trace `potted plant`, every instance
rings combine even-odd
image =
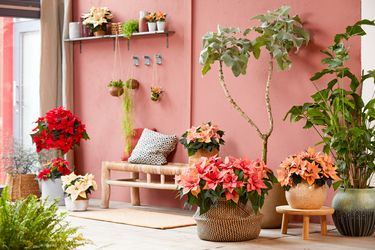
[[[162,88],[158,86],[151,86],[151,94],[150,99],[155,102],[159,100],[161,96],[162,93],[164,92]]]
[[[134,19],[133,19],[126,21],[122,26],[122,33],[124,37],[130,39],[133,33],[139,31],[139,21]]]
[[[187,168],[177,179],[178,183],[180,197],[187,196],[187,204],[191,206],[195,204],[198,208],[194,216],[197,223],[198,236],[203,240],[218,241],[243,241],[257,238],[260,234],[262,214],[258,211],[263,205],[265,196],[272,187],[272,180],[274,177],[271,170],[269,170],[262,160],[252,161],[245,159],[238,159],[231,157],[222,158],[215,156],[208,158],[203,158],[191,167]]]
[[[124,92],[124,86],[125,86],[124,82],[120,79],[118,80],[112,80],[108,85],[110,95],[117,97],[121,96]]]
[[[82,15],[82,24],[88,26],[91,32],[96,36],[101,36],[105,35],[107,30],[107,26],[111,21],[113,17],[113,16],[109,8],[105,7],[92,7],[89,12]]]
[[[72,173],[61,177],[63,185],[62,185],[64,192],[67,196],[65,199],[66,208],[70,211],[86,211],[88,207],[89,201],[89,194],[97,189],[97,185],[92,174],[87,174],[83,176],[79,175],[74,175],[76,174]]]
[[[258,15],[252,18],[261,21],[260,25],[248,28],[241,34],[239,28],[224,28],[218,27],[217,32],[209,32],[203,38],[203,48],[200,54],[200,62],[203,66],[202,71],[203,76],[208,73],[215,62],[219,63],[219,83],[229,104],[247,121],[250,126],[254,128],[259,137],[262,141],[262,160],[267,164],[268,141],[273,131],[273,115],[271,107],[270,93],[271,81],[273,77],[274,65],[276,63],[280,72],[291,68],[292,64],[289,54],[293,52],[297,52],[303,45],[309,43],[309,33],[304,29],[303,24],[298,15],[292,16],[289,15],[290,6],[283,6],[274,11],[269,11],[265,14]],[[265,85],[265,97],[266,109],[269,126],[267,130],[262,132],[260,127],[238,104],[232,96],[228,88],[223,69],[224,65],[230,68],[234,76],[245,75],[247,71],[248,62],[250,58],[259,59],[262,49],[268,54],[268,67]],[[277,227],[281,225],[281,217],[275,211],[275,206],[282,205],[282,200],[269,200],[264,208],[266,215],[264,227]],[[275,185],[273,190],[276,194],[271,193],[270,197],[283,197],[284,195],[280,185]],[[252,40],[246,37],[249,33],[253,33]]]
[[[148,27],[148,31],[151,32],[155,32],[156,30],[156,13],[154,12],[149,12],[151,13],[147,13],[149,14],[145,16],[146,22],[147,20]]]
[[[323,205],[327,196],[327,186],[330,187],[333,181],[335,181],[339,179],[337,175],[336,169],[330,156],[321,152],[315,152],[315,148],[309,148],[308,150],[300,153],[288,156],[280,165],[277,171],[279,181],[286,192],[286,198],[290,207],[298,209],[320,209]]]
[[[334,184],[334,189],[339,188],[332,202],[332,206],[335,210],[333,217],[336,227],[341,234],[349,236],[371,236],[375,230],[375,188],[370,187],[369,181],[375,170],[375,148],[374,137],[375,129],[373,121],[375,120],[375,99],[370,100],[366,105],[360,95],[362,84],[366,79],[375,78],[375,70],[363,72],[358,76],[353,72],[346,63],[350,59],[347,41],[352,37],[366,35],[361,25],[375,25],[375,21],[362,20],[346,28],[344,33],[335,35],[333,44],[321,52],[326,56],[322,61],[326,67],[309,78],[317,91],[312,96],[312,101],[299,106],[292,107],[287,114],[293,122],[305,120],[305,129],[313,128],[321,138],[320,144],[324,145],[323,151],[327,153],[331,152],[338,170],[341,179]],[[316,81],[322,78],[329,83],[319,87]]]
[[[61,177],[70,174],[71,172],[68,162],[61,158],[56,158],[51,161],[44,164],[43,169],[39,173],[38,177],[41,183],[42,195],[42,199],[51,202],[56,199],[59,199],[59,205],[64,205],[64,193],[62,188],[62,184]]]
[[[34,195],[40,198],[40,192],[38,183],[36,175],[34,174],[38,161],[38,157],[36,153],[31,149],[27,148],[22,145],[18,143],[14,143],[14,145],[10,145],[3,148],[1,157],[3,166],[6,173],[6,184],[9,188],[9,192],[11,200],[21,199],[26,197],[30,195]]]
[[[161,32],[164,32],[165,31],[165,27],[166,19],[167,14],[160,11],[157,11],[156,14],[156,18],[157,30]]]
[[[220,145],[224,145],[225,142],[222,138],[224,134],[224,131],[218,129],[218,125],[212,125],[210,121],[206,123],[204,123],[197,127],[194,126],[184,132],[180,139],[180,143],[188,150],[189,161],[189,165],[193,165],[195,162],[199,161],[201,157],[208,157],[213,156],[218,154],[220,147]]]

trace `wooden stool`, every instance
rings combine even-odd
[[[310,216],[320,216],[321,230],[321,235],[325,236],[326,234],[327,236],[327,226],[326,217],[327,215],[331,215],[334,213],[334,209],[330,207],[326,207],[324,206],[319,209],[294,209],[287,205],[283,206],[280,206],[276,207],[276,211],[283,214],[282,220],[282,224],[281,233],[283,234],[287,234],[288,224],[288,215],[302,215],[303,217],[303,239],[306,240],[309,238],[309,228]]]

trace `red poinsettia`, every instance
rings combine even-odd
[[[44,180],[60,178],[62,176],[69,175],[71,172],[68,162],[61,158],[56,158],[51,161],[46,163],[43,168],[40,172],[38,176],[39,180]]]
[[[31,134],[33,143],[35,143],[37,148],[37,152],[39,152],[43,149],[56,149],[63,152],[65,154],[71,149],[80,144],[81,139],[90,139],[86,131],[84,124],[68,110],[61,107],[50,110],[46,114],[46,116],[40,118],[36,121],[37,125],[33,130],[33,134]]]

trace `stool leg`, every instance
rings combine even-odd
[[[101,207],[103,208],[107,208],[109,207],[110,193],[110,185],[107,184],[107,180],[111,179],[110,178],[110,171],[104,162],[102,165],[102,169],[101,182],[102,186],[101,203]]]
[[[288,224],[288,214],[284,213],[282,217],[282,224],[281,233],[283,234],[287,234]]]
[[[131,187],[131,204],[134,206],[140,206],[140,201],[139,188],[135,187]],[[139,177],[139,173],[133,172],[131,174],[131,178],[138,179]]]
[[[321,223],[321,234],[322,236],[326,236],[327,234],[327,225],[326,216],[324,215],[320,217]]]
[[[303,239],[306,240],[309,238],[309,216],[303,216]]]

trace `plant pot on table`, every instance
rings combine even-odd
[[[306,182],[302,181],[304,182],[299,183],[295,186],[291,187],[286,193],[286,199],[290,207],[297,209],[319,209],[323,206],[327,196],[328,189],[326,185],[320,186],[315,185],[317,184],[310,185]]]

